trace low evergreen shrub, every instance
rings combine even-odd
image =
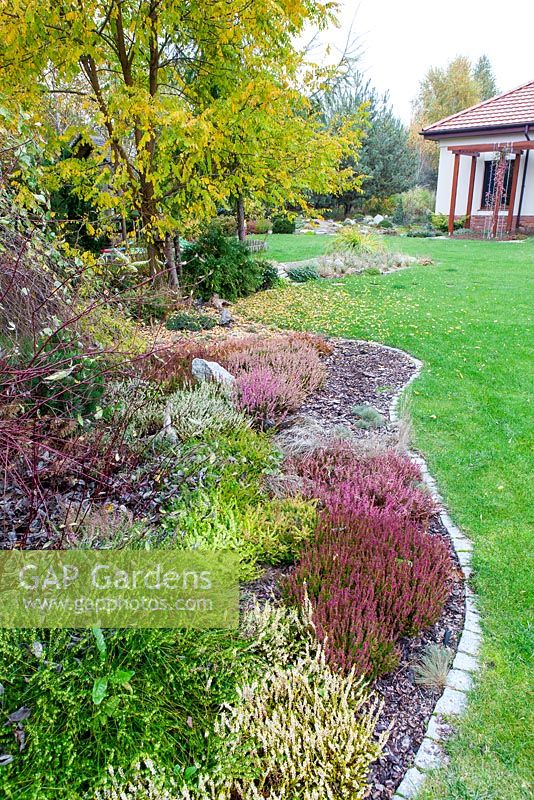
[[[286,216],[277,216],[273,218],[272,225],[272,234],[294,234],[296,229],[296,225],[295,221],[291,219]]]
[[[295,282],[300,283],[316,280],[320,277],[317,268],[311,265],[305,265],[303,266],[293,266],[287,269],[286,272],[289,279]]]
[[[182,278],[184,288],[194,295],[207,300],[214,294],[231,301],[257,291],[261,284],[263,275],[261,267],[249,252],[245,245],[235,239],[226,237],[219,231],[213,228],[207,230],[196,242],[184,248],[182,259]]]
[[[194,331],[207,330],[215,327],[218,323],[214,318],[204,314],[193,314],[185,312],[176,312],[166,320],[166,328],[169,330],[183,330]]]
[[[273,288],[281,283],[277,267],[274,263],[266,259],[256,259],[257,263],[262,271],[262,279],[259,288],[261,290],[265,290]]]

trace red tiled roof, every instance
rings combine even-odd
[[[485,101],[441,120],[423,129],[422,134],[426,137],[432,138],[433,134],[439,135],[454,131],[495,128],[514,127],[519,127],[528,123],[534,123],[534,80],[515,89]]]

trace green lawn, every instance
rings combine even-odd
[[[331,282],[323,281],[266,292],[241,303],[241,309],[254,318],[286,326],[384,342],[405,349],[424,361],[424,372],[414,386],[411,403],[416,445],[425,455],[454,518],[475,542],[473,585],[479,595],[484,635],[482,680],[472,695],[468,715],[463,719],[457,736],[449,742],[451,766],[434,777],[421,796],[428,800],[513,800],[532,797],[533,672],[532,668],[534,588],[533,573],[534,511],[532,502],[534,483],[534,241],[514,243],[451,240],[415,240],[395,238],[388,241],[389,246],[416,255],[431,255],[434,265],[419,266],[385,276],[359,276]],[[293,249],[286,258],[296,258]]]
[[[310,234],[274,234],[263,237],[253,237],[256,238],[266,238],[268,247],[266,252],[260,255],[278,262],[286,262],[310,259],[324,254],[326,248],[331,241],[332,237],[327,235],[317,235],[312,233]]]

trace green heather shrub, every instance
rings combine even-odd
[[[304,545],[314,533],[317,514],[315,502],[298,498],[266,499],[259,503],[244,505],[231,497],[228,486],[220,486],[207,490],[201,490],[195,494],[194,504],[189,506],[179,500],[167,508],[162,518],[162,529],[171,537],[175,546],[186,549],[230,550],[238,552],[240,557],[240,574],[242,579],[249,579],[257,576],[259,563],[277,566],[293,564]]]
[[[177,631],[169,629],[104,631],[104,649],[90,630],[20,630],[0,631],[0,662],[3,688],[2,705],[5,722],[0,728],[0,752],[14,757],[12,762],[2,766],[2,798],[9,800],[75,800],[91,797],[105,779],[108,765],[130,777],[137,763],[149,754],[165,773],[180,777],[194,766],[210,772],[214,738],[213,725],[222,703],[235,702],[237,684],[247,680],[253,659],[246,641],[227,631]],[[111,677],[104,697],[96,690],[103,675]],[[8,716],[22,710],[26,717],[19,723],[9,721]],[[25,736],[25,747],[19,751],[16,732]]]
[[[318,279],[319,275],[316,267],[311,265],[306,265],[304,266],[294,266],[287,269],[287,275],[289,279],[295,282],[302,283]]]
[[[230,301],[257,291],[262,282],[262,270],[245,245],[235,239],[226,237],[218,230],[210,228],[194,243],[184,248],[182,256],[182,279],[184,288],[189,292],[204,299],[209,299],[214,293]]]
[[[256,259],[257,262],[262,272],[262,280],[259,289],[261,290],[265,290],[273,288],[281,283],[277,267],[274,263],[266,259]]]
[[[272,234],[294,234],[296,229],[296,224],[294,219],[291,219],[286,216],[277,216],[273,218],[272,225]]]
[[[197,331],[210,329],[218,325],[217,320],[210,316],[203,314],[194,314],[181,311],[172,314],[166,321],[166,328],[169,330],[182,330]]]
[[[172,512],[179,515],[184,515],[196,504],[200,496],[206,494],[217,498],[216,502],[229,507],[233,504],[237,507],[242,508],[262,502],[268,498],[263,484],[265,477],[277,470],[281,460],[281,455],[273,446],[268,436],[243,427],[220,434],[207,434],[200,440],[193,439],[182,444],[180,450],[182,460],[193,460],[197,466],[192,472],[202,472],[202,480],[184,484],[181,494],[175,497],[164,509],[162,525],[168,533],[174,534],[176,527],[173,522],[166,523]]]
[[[384,229],[392,229],[394,226],[390,219],[384,219],[380,222],[379,222],[377,227]]]
[[[368,404],[364,404],[362,405],[356,405],[352,407],[352,413],[356,419],[355,426],[367,430],[377,429],[383,427],[386,421],[384,415]]]

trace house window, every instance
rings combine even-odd
[[[481,209],[486,209],[490,208],[490,199],[494,191],[496,161],[486,160],[484,163],[484,173],[482,194],[481,203]],[[513,160],[508,160],[507,167],[504,180],[502,200],[506,209],[509,205],[511,196],[512,178]]]

